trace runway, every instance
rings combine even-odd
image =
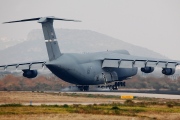
[[[180,95],[176,95],[164,94],[160,94],[144,93],[137,93],[121,92],[60,92],[63,93],[70,93],[85,94],[93,94],[108,95],[113,95],[117,96],[126,95],[131,95],[135,97],[144,97],[155,98],[170,99],[180,99]],[[110,100],[108,101],[99,101],[93,102],[95,101],[91,102],[84,101],[82,102],[83,101],[79,102],[72,102],[74,101],[69,102],[65,101],[61,102],[46,102],[42,104],[51,105],[62,105],[66,104],[68,105],[79,104],[83,105],[98,104],[106,103],[106,104],[110,103],[117,102],[117,100]],[[33,105],[40,105],[43,103],[33,103]],[[49,92],[48,90],[48,93],[60,93],[58,92]],[[118,102],[119,102],[123,103],[124,101],[119,100]],[[29,103],[25,103],[24,105],[29,105]]]
[[[123,95],[130,95],[140,97],[144,97],[157,98],[172,99],[180,99],[180,95],[176,95],[166,94],[159,94],[145,93],[136,93],[122,92],[66,92],[69,93],[74,93],[89,94],[95,94],[110,95],[120,96]]]

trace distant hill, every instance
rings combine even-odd
[[[17,39],[19,40],[15,39],[9,38],[6,36],[0,36],[0,50],[2,50],[12,46],[16,45],[25,41],[25,39]]]
[[[88,30],[67,29],[56,29],[56,33],[61,51],[61,52],[66,53],[74,53],[93,52],[110,50],[114,50],[125,49],[127,50],[133,55],[143,56],[157,58],[166,58],[166,57],[160,54],[146,48],[134,45],[114,38],[103,34]],[[23,62],[41,60],[48,60],[48,58],[43,35],[42,30],[38,29],[34,30],[32,30],[28,35],[27,40],[21,43],[0,51],[0,55],[1,57],[0,62],[1,64],[5,64]]]

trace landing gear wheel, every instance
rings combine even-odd
[[[89,86],[78,86],[79,90],[82,91],[89,91]]]
[[[118,82],[118,84],[117,82],[118,86],[124,86],[125,88],[125,85],[126,87],[125,82]]]
[[[126,84],[125,83],[127,82],[122,82],[122,86],[124,86],[125,88]]]
[[[118,89],[120,86],[123,87],[121,86],[125,87],[125,82],[115,82],[114,85],[108,87],[112,90],[118,90]]]
[[[89,91],[89,86],[84,86],[84,91]]]

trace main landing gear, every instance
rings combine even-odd
[[[114,85],[105,85],[101,86],[103,85],[97,87],[100,88],[104,89],[104,88],[112,90],[118,90],[119,87],[125,87],[125,85],[126,87],[125,82],[115,82]],[[89,85],[77,85],[78,89],[81,91],[89,91]]]
[[[109,88],[111,90],[118,90],[119,87],[125,87],[125,85],[126,87],[125,82],[115,82],[114,85],[110,85],[102,86],[98,86],[98,88]]]
[[[89,91],[89,86],[87,86],[79,85],[81,86],[77,86],[80,91]]]

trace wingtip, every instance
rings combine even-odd
[[[4,22],[1,24],[13,23],[13,21],[9,21],[11,22]]]
[[[75,22],[83,22],[80,20],[72,20]]]

